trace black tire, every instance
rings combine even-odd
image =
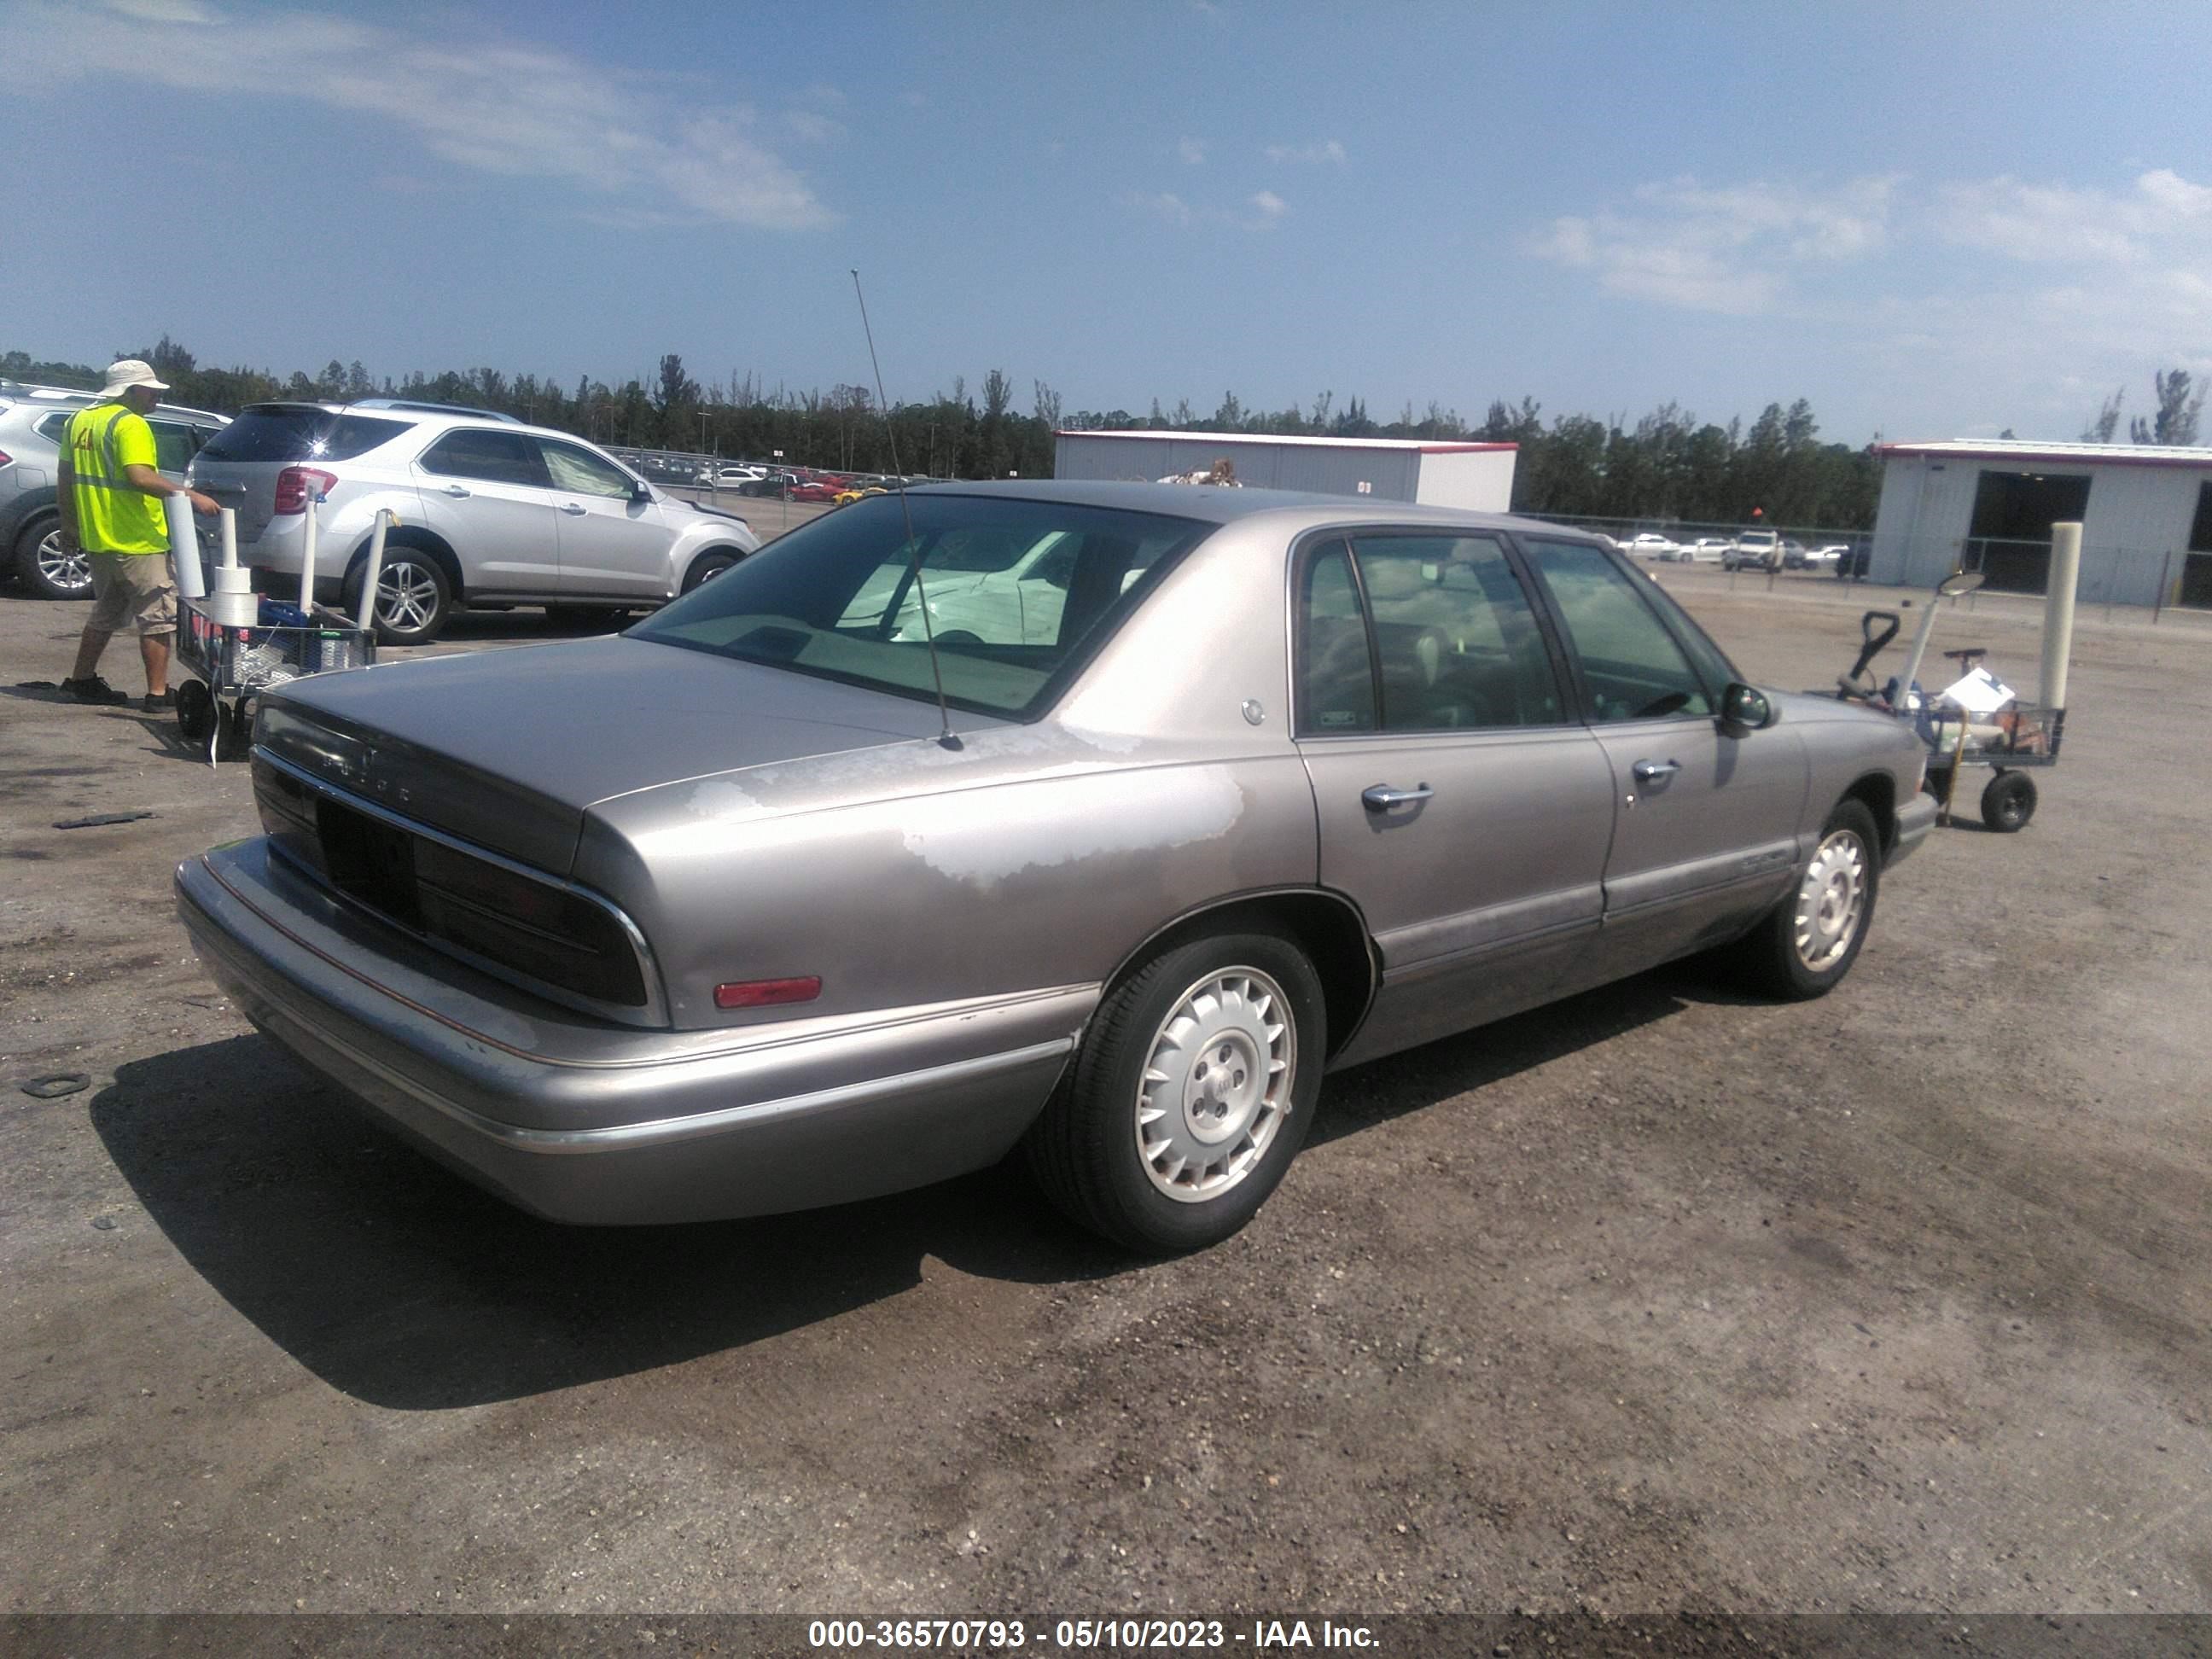
[[[252,744],[254,697],[249,693],[239,696],[227,715],[217,713],[222,722],[217,742],[217,757],[223,760],[244,759],[250,754]]]
[[[1206,1248],[1230,1237],[1247,1224],[1281,1180],[1314,1118],[1327,1042],[1322,988],[1310,962],[1297,946],[1276,934],[1252,933],[1209,937],[1164,951],[1111,990],[1094,1016],[1075,1063],[1025,1140],[1029,1164],[1045,1194],[1075,1223],[1140,1254],[1171,1254]],[[1193,1175],[1178,1146],[1209,1159]],[[1148,1159],[1141,1139],[1156,1128],[1158,1152]],[[1161,1071],[1176,1080],[1148,1085],[1146,1077]],[[1273,1082],[1270,1061],[1279,1061],[1287,1081]],[[1181,1092],[1174,1104],[1159,1103],[1166,1088]]]
[[[1752,990],[1784,1000],[1810,1000],[1825,994],[1847,975],[1859,953],[1872,922],[1880,885],[1881,842],[1871,812],[1856,799],[1845,799],[1831,812],[1812,855],[1801,868],[1792,889],[1753,929],[1726,953],[1739,978]]]
[[[208,686],[198,679],[188,679],[176,688],[174,696],[176,718],[181,736],[189,743],[204,745],[216,728],[220,712]]]
[[[64,554],[59,546],[58,511],[35,513],[15,538],[15,570],[24,590],[38,598],[58,600],[87,599],[93,596],[93,588],[88,556],[81,550],[72,555]]]
[[[738,562],[742,556],[732,550],[714,549],[702,554],[696,559],[684,579],[682,592],[688,593]]]
[[[2026,772],[2013,770],[1997,772],[1984,788],[1981,799],[1981,813],[1984,827],[1991,832],[2003,834],[2017,833],[2032,819],[2038,803],[2038,791],[2033,780]]]
[[[435,556],[416,547],[387,545],[379,584],[380,594],[374,621],[379,645],[413,646],[430,643],[442,633],[455,610],[452,582]],[[343,592],[344,610],[350,615],[358,615],[362,586],[366,575],[365,560],[349,573]]]

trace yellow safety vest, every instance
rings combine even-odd
[[[145,419],[120,403],[87,407],[72,416],[65,430],[65,448],[73,474],[72,495],[80,545],[88,551],[153,556],[171,550],[162,500],[131,487],[124,469],[133,465],[158,467],[157,449],[150,428]]]

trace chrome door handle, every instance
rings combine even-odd
[[[572,502],[566,502],[562,504],[561,511],[569,515],[580,516],[586,513],[586,509],[579,504]]]
[[[444,487],[443,493],[452,498],[461,499],[471,497],[471,492],[465,487],[456,483]]]
[[[1638,781],[1646,783],[1671,777],[1681,769],[1680,763],[1672,760],[1663,761],[1640,760],[1633,763],[1632,769],[1632,775]]]
[[[1362,792],[1362,802],[1370,811],[1382,811],[1431,799],[1434,792],[1425,782],[1409,790],[1382,784],[1370,787]]]

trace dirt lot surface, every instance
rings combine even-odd
[[[1870,945],[1845,987],[1809,1006],[1749,1004],[1686,970],[1665,971],[1330,1080],[1316,1139],[1252,1228],[1200,1257],[1135,1265],[1066,1231],[1010,1170],[825,1214],[656,1231],[568,1231],[524,1218],[384,1138],[246,1026],[197,971],[170,908],[174,861],[255,828],[245,768],[192,763],[162,723],[10,685],[65,673],[81,610],[0,597],[0,1288],[1,1609],[1015,1611],[2212,1609],[2212,861],[2205,856],[2212,634],[2203,617],[2082,621],[2066,755],[2025,834],[1944,828],[1884,886]],[[1861,599],[1827,580],[1661,572],[1757,678],[1819,686],[1849,664]],[[1987,643],[2019,684],[2034,681],[2036,610],[1992,600],[1945,618],[1940,643]],[[548,631],[525,611],[463,622],[449,648],[520,647]],[[61,1070],[90,1074],[83,1092],[42,1102],[16,1085]],[[129,810],[155,817],[66,831],[56,821]]]

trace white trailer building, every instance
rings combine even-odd
[[[1222,459],[1231,462],[1237,481],[1247,486],[1387,499],[1502,513],[1509,510],[1518,445],[1508,442],[1466,442],[1139,430],[1062,430],[1056,433],[1055,477],[1065,480],[1152,480],[1211,470]]]
[[[2087,603],[2212,606],[2212,449],[1986,440],[1878,445],[1885,471],[1867,573],[1873,581],[1927,587],[1958,566],[1982,571],[1990,589],[2038,593],[2044,592],[2052,523],[2073,520],[2083,525],[2079,595]]]

